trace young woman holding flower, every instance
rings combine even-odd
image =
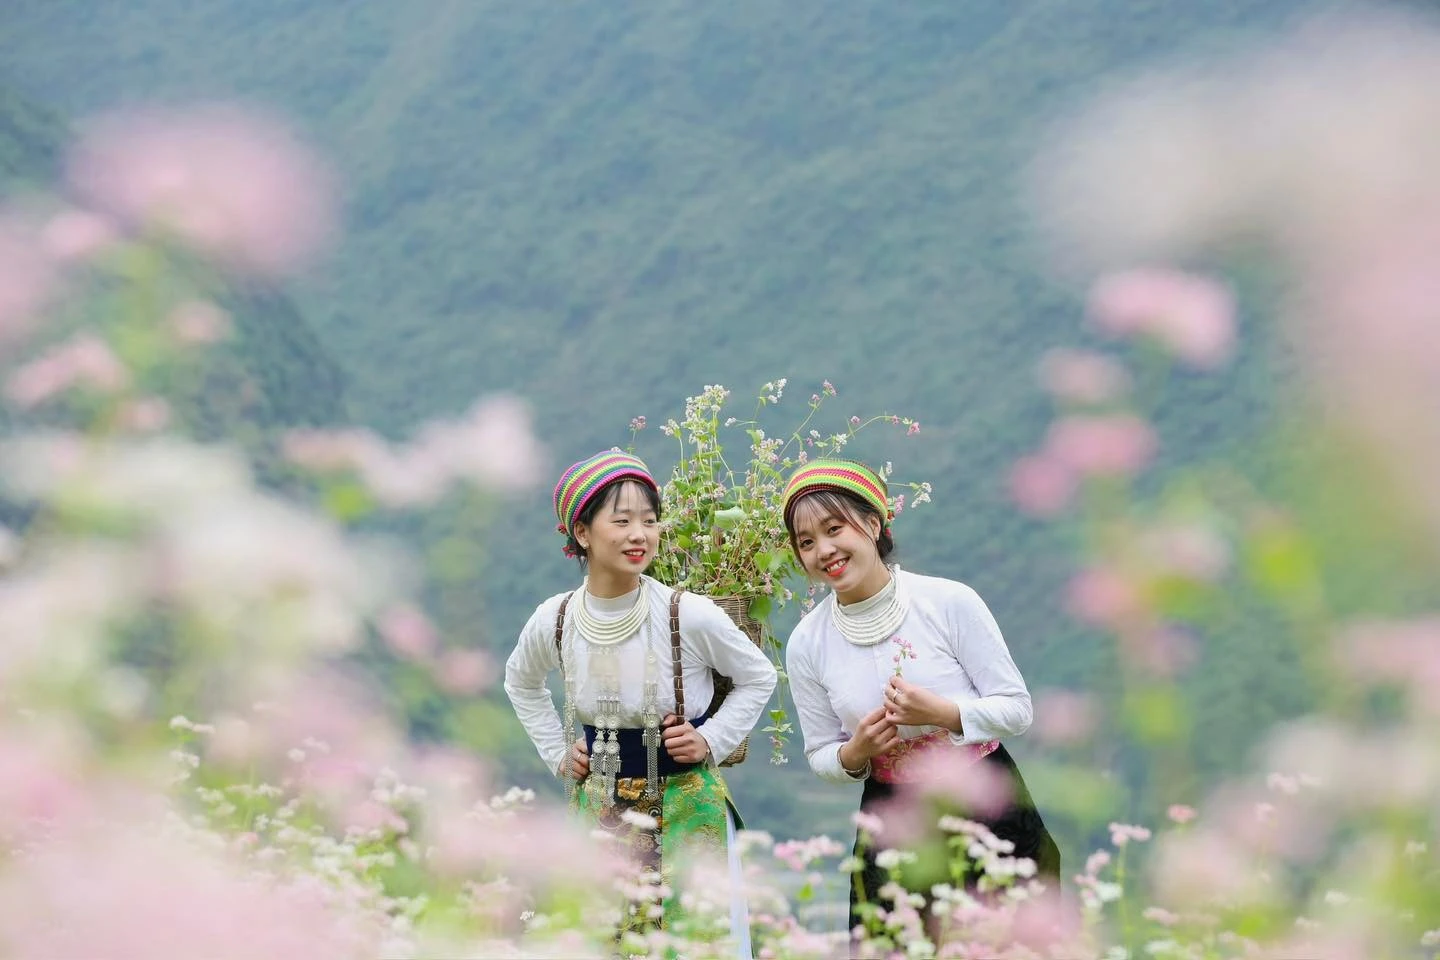
[[[554,505],[568,555],[578,556],[587,574],[580,588],[550,597],[534,611],[506,665],[505,691],[546,765],[564,780],[573,806],[608,830],[625,833],[638,860],[671,881],[685,860],[702,853],[729,857],[733,884],[732,929],[740,955],[749,956],[748,926],[738,875],[738,853],[733,842],[739,820],[716,764],[736,749],[758,720],[778,679],[774,666],[716,604],[701,595],[675,592],[644,574],[658,548],[661,505],[657,485],[643,461],[614,449],[577,462],[563,473],[554,491]],[[733,688],[713,715],[709,715],[716,673],[732,679]],[[545,683],[550,671],[561,672],[565,694],[563,719]],[[664,906],[667,927],[681,916],[673,895]]]
[[[784,518],[794,552],[808,577],[831,587],[831,593],[803,618],[788,640],[787,667],[810,765],[820,778],[839,783],[864,782],[860,810],[872,814],[910,785],[923,789],[925,781],[1003,780],[1009,795],[991,815],[967,814],[1015,846],[1013,856],[1033,859],[1040,873],[1058,879],[1059,855],[1002,740],[1024,733],[1032,721],[1031,697],[990,611],[975,591],[961,582],[904,572],[889,560],[894,544],[890,529],[891,510],[884,478],[861,462],[821,458],[799,467],[789,479],[784,496]],[[864,871],[851,876],[852,927],[857,902],[874,899],[886,876],[866,849]]]

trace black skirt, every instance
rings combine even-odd
[[[1003,745],[977,762],[994,764],[1006,773],[1012,784],[1012,800],[997,816],[983,817],[959,810],[953,811],[987,827],[999,838],[1015,844],[1012,856],[1028,858],[1035,862],[1038,876],[1048,881],[1049,886],[1058,887],[1061,867],[1059,849],[1044,823],[1014,760]],[[865,901],[876,902],[877,891],[890,879],[889,873],[875,863],[876,849],[860,849],[858,831],[854,851],[863,863],[863,870],[852,874],[850,897],[850,926],[852,930],[861,922],[856,909],[863,893]],[[878,813],[906,786],[883,783],[873,778],[865,780],[860,809],[867,813]],[[916,883],[914,892],[926,894],[932,882],[940,882],[939,878],[929,878],[929,882]],[[969,887],[976,878],[967,874]]]

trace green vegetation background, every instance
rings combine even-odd
[[[458,414],[480,393],[509,390],[528,398],[557,468],[595,448],[625,441],[633,415],[659,423],[705,383],[725,383],[741,404],[766,379],[790,377],[786,409],[798,410],[826,377],[837,385],[836,419],[888,409],[922,421],[920,437],[868,433],[854,452],[934,483],[936,504],[897,528],[906,565],[972,583],[992,607],[1033,690],[1066,686],[1113,698],[1116,673],[1108,644],[1065,618],[1058,593],[1070,569],[1071,530],[1030,523],[1007,506],[1002,482],[1009,463],[1038,439],[1050,413],[1031,372],[1045,347],[1083,343],[1077,293],[1049,281],[1023,215],[1019,176],[1045,124],[1096,91],[1112,72],[1179,50],[1220,49],[1313,4],[1272,0],[937,0],[698,4],[667,0],[583,0],[562,4],[490,0],[102,0],[6,0],[0,15],[0,173],[13,184],[46,181],[68,120],[123,103],[236,97],[284,109],[336,163],[346,188],[345,239],[318,272],[285,292],[239,295],[242,369],[267,385],[268,409],[237,411],[227,424],[268,437],[282,424],[352,420],[400,437],[423,419]],[[478,527],[452,504],[426,519],[391,526],[420,547],[446,546],[465,568],[445,589],[441,611],[454,636],[504,655],[533,605],[577,580],[555,537],[545,490],[492,508]],[[1188,690],[1196,727],[1190,750],[1202,775],[1235,767],[1260,729],[1304,705],[1291,653],[1241,610],[1235,630],[1207,638]],[[1168,465],[1227,453],[1258,458],[1275,404],[1276,355],[1263,331],[1247,325],[1241,362],[1214,377],[1175,377],[1158,413]],[[789,767],[767,766],[764,743],[731,778],[750,825],[784,836],[847,831],[850,793],[820,784],[806,770],[797,742]],[[537,784],[546,778],[502,698],[467,704],[441,698],[396,668],[391,686],[423,736],[455,736],[501,757],[512,778]],[[1131,785],[1091,823],[1063,827],[1070,861],[1098,826],[1179,798],[1180,785],[1151,783],[1134,746],[1118,736],[1097,746],[1091,762],[1100,777]],[[673,452],[653,429],[638,448],[662,472]],[[1059,799],[1037,773],[1041,807]],[[1013,747],[1024,765],[1034,748],[1023,739]],[[476,530],[484,554],[463,549]]]

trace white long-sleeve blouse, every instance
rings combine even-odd
[[[735,683],[718,712],[696,729],[710,746],[713,762],[727,757],[756,726],[778,678],[773,664],[711,599],[685,592],[680,603],[681,660],[687,719],[694,719],[706,710],[714,694],[712,667]],[[546,681],[548,673],[561,669],[554,638],[557,613],[565,592],[542,602],[527,622],[506,664],[504,689],[541,758],[552,772],[558,769],[567,752],[562,721]],[[659,709],[662,716],[675,710],[669,624],[670,588],[645,576],[651,611],[641,630],[614,648],[619,667],[622,726],[642,726],[646,651],[654,651],[658,679]],[[575,627],[573,606],[583,600],[578,590],[567,609],[563,643],[566,663],[578,679],[575,705],[578,722],[594,723],[597,688],[589,669],[592,649]],[[633,606],[637,596],[634,591],[614,599],[584,598],[590,611],[602,620],[618,617]]]
[[[950,734],[957,746],[1016,736],[1026,732],[1033,718],[1032,699],[991,612],[973,589],[960,582],[905,572],[896,566],[897,587],[910,607],[895,635],[908,643],[915,656],[900,663],[905,679],[958,703],[963,734]],[[861,718],[882,704],[885,686],[895,671],[896,644],[891,640],[864,647],[851,644],[833,623],[832,611],[835,599],[833,593],[817,604],[799,623],[789,638],[786,663],[810,767],[824,780],[854,782],[839,760],[839,747],[853,735]],[[933,732],[937,727],[901,726],[900,736],[907,740]]]

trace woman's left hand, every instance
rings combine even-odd
[[[962,731],[958,704],[898,676],[892,676],[885,689],[884,700],[887,718],[897,724],[911,726],[938,726],[958,733]]]
[[[665,716],[663,723],[662,737],[664,746],[669,756],[677,762],[686,763],[698,763],[709,757],[710,749],[707,741],[689,721],[672,714]]]

